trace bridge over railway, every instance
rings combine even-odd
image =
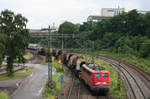
[[[30,36],[33,37],[48,37],[49,35],[48,31],[41,31],[41,29],[30,29],[29,32]],[[76,34],[63,34],[59,33],[56,31],[51,31],[50,35],[51,37],[64,38],[75,38],[80,37]]]

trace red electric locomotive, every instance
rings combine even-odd
[[[109,90],[110,84],[109,76],[109,72],[104,69],[104,67],[100,67],[100,66],[94,63],[86,63],[88,64],[83,64],[81,70],[81,78],[84,82],[90,89],[92,92],[97,93],[102,93],[106,94]]]

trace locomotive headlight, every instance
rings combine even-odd
[[[107,84],[107,82],[103,82],[103,84]]]
[[[107,82],[97,82],[95,83],[96,85],[101,84],[107,84]]]
[[[94,84],[99,85],[97,84],[102,84],[102,82],[97,82]]]

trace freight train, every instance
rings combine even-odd
[[[70,68],[70,70],[76,74],[84,83],[86,85],[90,88],[91,92],[98,93],[100,92],[101,93],[107,94],[109,91],[110,86],[110,82],[109,78],[110,76],[108,71],[103,67],[98,65],[99,64],[91,63],[87,62],[85,58],[84,57],[79,55],[75,53],[72,53],[60,50],[53,49],[51,53],[52,53],[52,54],[55,58],[56,59],[61,58],[63,64],[69,68]]]
[[[38,54],[46,56],[47,52],[46,54],[46,48],[44,47],[40,47],[38,53]]]

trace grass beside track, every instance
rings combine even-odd
[[[99,52],[95,52],[95,56],[97,53],[97,55],[108,56],[114,58],[123,60],[133,64],[143,69],[148,72],[150,72],[150,58],[144,59],[145,58],[140,58],[134,55],[130,54],[119,54],[119,55],[116,53],[111,52],[107,51],[101,51]]]
[[[59,64],[56,62],[52,62],[52,67],[53,65],[56,69],[56,71],[53,77],[53,82],[55,86],[55,88],[54,89],[50,89],[46,84],[46,86],[44,90],[44,94],[42,95],[44,95],[44,99],[54,99],[55,96],[58,92],[59,94],[59,92],[61,89],[61,84],[58,80],[58,79],[64,72],[64,71],[61,64]],[[45,61],[44,64],[47,64]]]
[[[125,99],[125,89],[124,89],[122,80],[120,80],[120,78],[118,76],[117,72],[109,65],[105,62],[99,59],[95,58],[94,59],[95,63],[99,64],[101,66],[105,67],[106,70],[109,71],[110,75],[110,89],[109,96],[113,98],[111,99]],[[83,55],[88,61],[92,61],[92,57],[88,55]]]
[[[47,63],[45,60],[41,63],[44,65],[48,65],[48,61]]]
[[[10,97],[9,93],[8,92],[0,91],[0,99],[9,99]]]
[[[26,69],[16,72],[12,75],[9,76],[9,75],[0,76],[0,80],[5,80],[14,79],[18,77],[26,77],[27,76],[32,72],[33,68],[29,68],[27,69]],[[1,98],[0,97],[0,99],[1,99]]]

